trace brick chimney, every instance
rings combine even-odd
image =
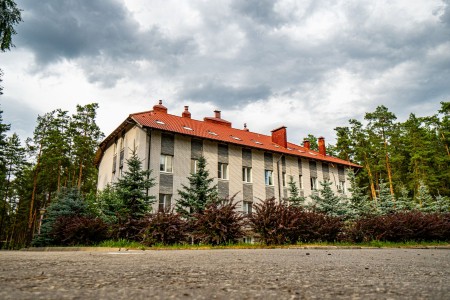
[[[320,154],[325,156],[326,154],[325,138],[323,137],[319,137],[318,140],[318,146],[319,152]]]
[[[206,122],[221,125],[228,127],[232,127],[232,123],[221,118],[221,111],[217,110],[216,110],[214,111],[215,115],[214,117],[206,117],[204,118],[204,122]]]
[[[191,114],[188,109],[189,108],[188,106],[184,106],[184,110],[182,114],[182,117],[187,118],[191,118]]]
[[[157,105],[153,106],[153,112],[156,112],[167,113],[167,111],[168,111],[166,107],[162,105],[162,100],[159,100],[159,103]]]
[[[303,147],[304,147],[309,150],[310,150],[310,142],[309,140],[305,138],[303,142]]]
[[[286,128],[287,127],[284,126],[280,127],[271,131],[272,133],[272,142],[285,148],[287,148],[287,133]]]

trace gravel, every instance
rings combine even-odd
[[[350,299],[450,299],[450,250],[442,249],[249,249],[245,250],[189,250],[85,252],[81,251],[43,252],[17,251],[0,251],[0,299],[172,299],[215,299]]]

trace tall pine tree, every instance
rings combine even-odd
[[[191,174],[188,178],[190,186],[182,185],[182,190],[177,190],[180,197],[177,202],[176,207],[176,211],[182,215],[183,217],[190,218],[192,213],[202,213],[207,205],[210,203],[219,202],[217,185],[210,186],[213,184],[213,178],[209,178],[209,173],[206,167],[206,160],[203,156],[198,159],[197,172]]]

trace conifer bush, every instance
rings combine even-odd
[[[187,241],[187,225],[186,221],[182,219],[180,215],[171,211],[164,211],[164,210],[150,216],[146,227],[142,230],[141,234],[142,238],[142,244],[150,246],[157,244],[170,245],[183,243]]]

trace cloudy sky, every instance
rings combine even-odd
[[[23,139],[32,134],[37,115],[59,108],[74,112],[76,104],[99,103],[98,124],[107,135],[131,113],[149,110],[160,98],[173,114],[181,114],[184,105],[189,105],[194,119],[213,115],[213,109],[222,109],[222,116],[233,123],[233,127],[240,128],[246,123],[251,131],[270,134],[270,130],[283,125],[288,126],[288,140],[297,143],[309,133],[325,136],[328,142],[334,142],[334,127],[347,125],[350,118],[362,119],[364,115],[383,103],[402,121],[412,112],[420,116],[437,113],[441,101],[450,101],[450,0],[323,1],[263,0],[186,1],[172,0],[153,1],[135,0],[47,0],[43,1],[15,0],[23,12],[23,22],[19,25],[13,41],[16,46],[12,51],[0,54],[0,66],[3,70],[4,95],[0,96],[0,103],[4,118]]]

